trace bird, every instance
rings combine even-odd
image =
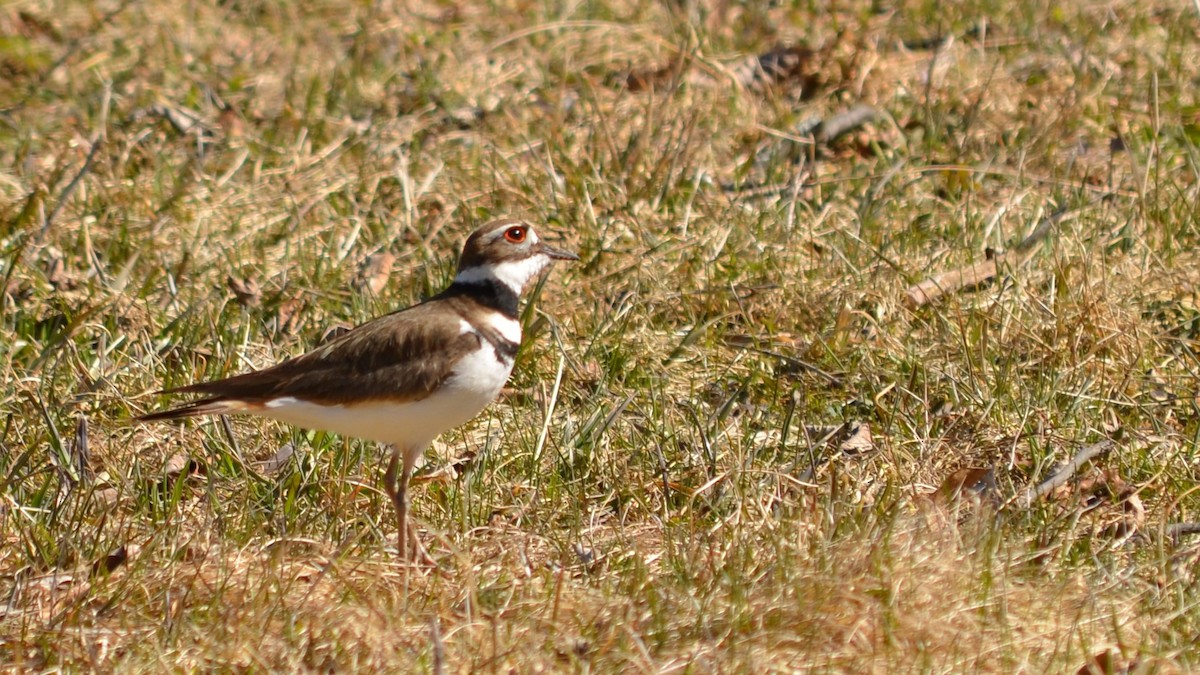
[[[452,282],[444,290],[422,302],[373,319],[308,352],[264,369],[166,390],[159,394],[194,394],[202,398],[135,418],[142,423],[214,415],[241,414],[274,419],[297,426],[378,442],[391,450],[383,483],[394,509],[401,558],[409,558],[410,544],[416,557],[432,562],[407,522],[409,482],[416,462],[438,435],[469,422],[494,400],[510,376],[523,335],[518,311],[523,290],[555,261],[578,261],[575,253],[546,244],[527,222],[502,218],[479,227],[465,241]]]

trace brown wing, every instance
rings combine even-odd
[[[188,385],[164,393],[201,393],[208,397],[174,409],[151,414],[138,419],[146,421],[224,412],[255,406],[275,398],[294,397],[317,403],[333,405],[369,398],[403,401],[419,400],[431,394],[452,372],[454,363],[464,354],[480,348],[482,343],[479,334],[462,331],[460,316],[457,312],[434,311],[439,303],[424,303],[371,321],[312,351],[269,368],[219,380]]]

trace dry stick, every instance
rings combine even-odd
[[[74,461],[78,479],[82,482],[89,482],[94,476],[94,472],[90,464],[90,451],[89,446],[88,423],[86,415],[80,415],[77,422],[74,441],[71,446],[71,456]]]
[[[809,483],[813,478],[818,470],[833,458],[835,451],[826,451],[826,445],[842,434],[851,425],[847,424],[828,426],[805,426],[805,434],[810,440],[814,437],[820,438],[814,443],[809,443],[809,453],[810,465],[797,479],[803,483]]]
[[[63,191],[55,207],[44,221],[41,232],[41,238],[45,237],[55,219],[87,173],[89,173],[99,150],[103,144],[103,136],[97,133],[91,144],[91,148],[82,167]]]
[[[1028,507],[1057,488],[1065,484],[1084,464],[1098,456],[1105,454],[1115,447],[1115,443],[1109,439],[1086,446],[1077,453],[1069,462],[1040,484],[1030,487],[1024,494],[1021,500],[1023,506]]]
[[[821,121],[813,133],[816,141],[821,144],[828,144],[859,127],[876,120],[880,114],[874,107],[864,104],[859,104],[848,110]]]
[[[1014,267],[1019,267],[1031,258],[1037,246],[1063,221],[1075,217],[1098,201],[1109,198],[1111,194],[1107,193],[1076,209],[1059,208],[1041,220],[1035,229],[1009,253],[995,255],[986,261],[975,263],[933,276],[905,290],[904,304],[912,310],[935,301],[945,295],[976,287],[992,279],[997,275],[1001,265],[1011,257],[1015,260]]]
[[[803,123],[796,133],[802,137],[810,136],[816,144],[827,145],[850,132],[878,119],[880,115],[878,110],[866,104],[861,104],[827,118]],[[764,184],[750,183],[741,187],[735,186],[732,182],[722,183],[721,188],[724,192],[733,193],[737,196],[745,198],[777,195],[790,189],[797,191],[813,187],[814,184],[806,181],[812,170],[805,166],[793,179],[783,183]]]
[[[1181,523],[1174,523],[1166,526],[1165,535],[1169,538],[1174,538],[1196,534],[1200,534],[1200,522],[1183,522]]]
[[[445,646],[441,634],[438,618],[434,617],[429,620],[430,638],[432,650],[432,672],[436,675],[445,675],[446,669]]]
[[[833,387],[840,388],[843,384],[841,378],[826,371],[811,363],[775,350],[768,349],[751,346],[749,349],[765,356],[769,356],[781,360],[788,366],[814,374],[825,380],[827,384]]]

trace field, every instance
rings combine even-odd
[[[21,0],[0,4],[0,668],[17,671],[876,672],[1184,672],[1200,668],[1200,450],[1200,361],[1200,3],[1156,1],[1042,2],[763,3],[716,0],[483,1]],[[137,426],[131,417],[181,401],[158,390],[260,367],[302,352],[343,328],[435,294],[452,278],[457,251],[472,228],[499,216],[521,217],[583,259],[554,269],[526,298],[524,343],[508,390],[474,423],[441,437],[414,485],[413,512],[437,570],[408,567],[397,556],[391,508],[379,485],[385,454],[373,444],[244,417]]]

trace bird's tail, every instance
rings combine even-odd
[[[249,406],[245,401],[215,397],[194,401],[175,408],[151,413],[133,418],[139,422],[149,422],[179,419],[208,415],[233,413],[246,410]]]

